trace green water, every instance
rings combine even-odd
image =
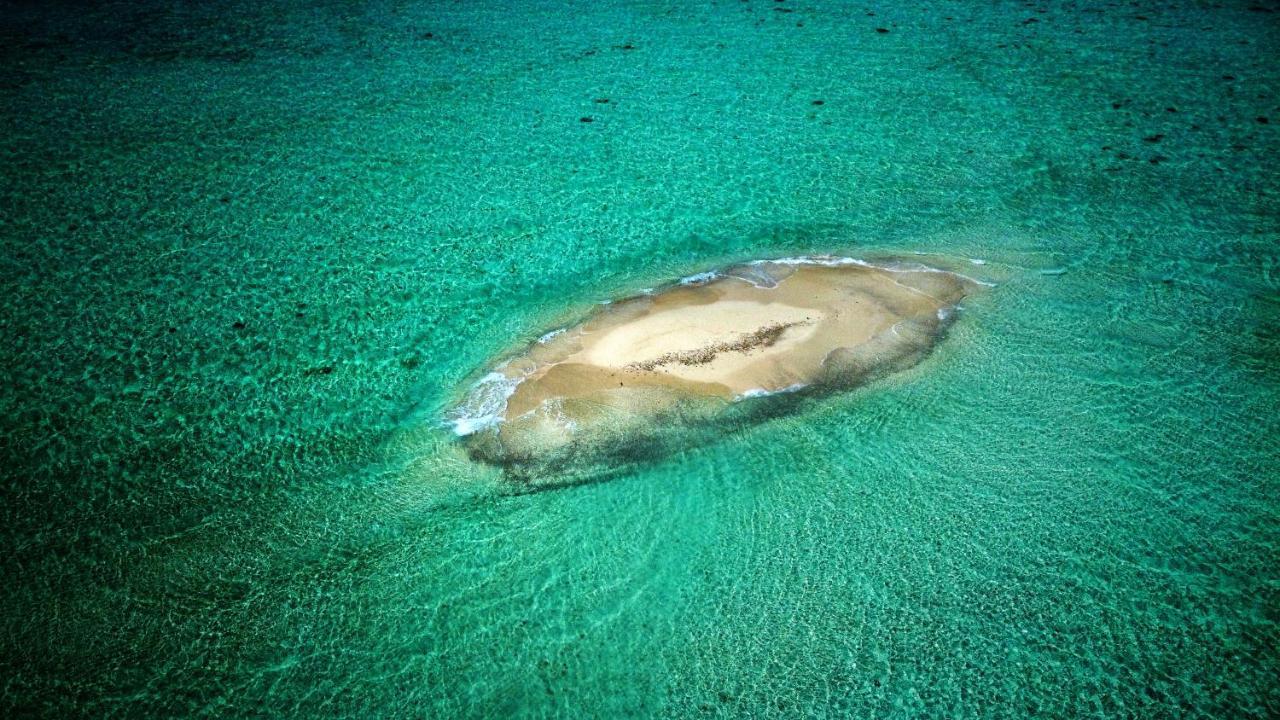
[[[1025,5],[1020,3],[610,2],[583,3],[435,2],[13,4],[0,22],[0,193],[3,462],[0,706],[7,716],[684,717],[1260,717],[1280,715],[1280,182],[1279,16],[1264,2]],[[821,252],[858,256],[917,252],[979,260],[999,287],[968,302],[944,344],[913,370],[765,423],[743,425],[675,454],[620,463],[605,480],[527,495],[466,456],[439,418],[491,358],[581,315],[591,304],[733,260]]]

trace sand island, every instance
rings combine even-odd
[[[661,426],[710,420],[730,405],[796,392],[848,388],[916,363],[937,341],[959,302],[981,284],[957,273],[915,263],[897,262],[873,263],[847,258],[820,256],[757,261],[692,276],[667,287],[600,306],[578,325],[549,333],[482,376],[447,417],[456,432],[466,438],[473,457],[503,465],[545,463],[582,449],[597,451],[627,444]]]

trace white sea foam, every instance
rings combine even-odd
[[[868,266],[891,272],[932,273],[943,273],[953,275],[982,286],[989,287],[996,287],[995,283],[987,282],[959,272],[937,268],[917,263],[905,263],[896,262],[883,265],[868,264]]]
[[[831,267],[849,265],[857,265],[873,267],[870,263],[854,258],[828,255],[821,255],[817,256],[798,256],[773,259],[756,260],[749,263],[751,265],[773,264],[784,265],[817,265]]]
[[[507,406],[507,401],[523,378],[519,377],[512,378],[496,371],[488,374],[478,380],[468,393],[464,401],[448,415],[447,421],[458,436],[470,435],[500,423]]]
[[[822,255],[820,256],[798,256],[767,260],[752,261],[749,265],[773,264],[786,265],[817,265],[830,267],[855,265],[883,270],[889,272],[930,272],[951,274],[985,287],[995,287],[995,283],[988,282],[960,273],[913,262],[900,262],[874,263],[849,257]],[[985,264],[984,260],[975,263],[975,265]]]
[[[803,383],[796,383],[786,387],[776,390],[769,390],[762,388],[751,388],[734,397],[735,402],[747,399],[764,397],[795,392],[803,389],[808,386]]]
[[[537,342],[541,344],[545,344],[553,338],[567,331],[567,328],[561,328],[559,329],[553,330],[545,334],[538,338]]]
[[[679,281],[681,285],[698,285],[707,283],[721,276],[718,271],[708,271],[688,276],[683,278]]]

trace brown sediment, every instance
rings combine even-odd
[[[774,393],[811,385],[854,385],[913,364],[931,347],[954,306],[977,286],[961,275],[918,265],[880,266],[823,258],[802,261],[765,261],[727,268],[705,282],[676,285],[659,292],[604,305],[580,324],[534,344],[496,370],[507,383],[517,383],[495,419],[499,421],[469,439],[477,456],[500,462],[543,455],[596,437],[633,437],[673,408],[697,407],[699,416],[713,416],[724,404],[748,396]],[[466,400],[455,412],[469,412]]]
[[[629,370],[654,370],[661,366],[673,363],[684,365],[704,365],[714,360],[718,354],[729,352],[748,352],[756,348],[772,346],[786,329],[803,323],[793,322],[789,323],[777,323],[760,328],[731,342],[714,343],[694,350],[671,352],[648,361],[630,363],[625,367]]]

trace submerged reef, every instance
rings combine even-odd
[[[850,258],[819,256],[756,261],[691,276],[661,289],[601,305],[580,324],[551,332],[498,364],[476,382],[446,416],[474,459],[508,468],[524,479],[545,478],[584,458],[596,463],[656,455],[704,436],[717,420],[730,422],[786,412],[799,397],[855,387],[915,364],[934,346],[953,317],[957,304],[983,284],[958,273],[911,262],[873,263]]]

